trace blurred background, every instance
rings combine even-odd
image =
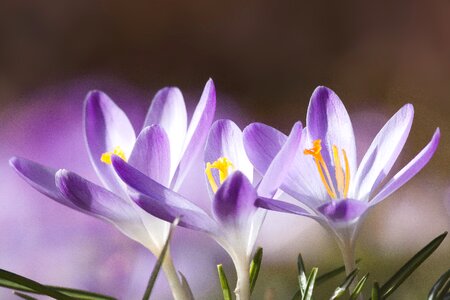
[[[258,120],[287,131],[296,120],[304,121],[309,97],[316,86],[325,85],[333,89],[346,104],[356,132],[360,158],[385,121],[407,102],[414,104],[416,114],[412,130],[396,170],[405,164],[427,143],[436,127],[441,127],[442,137],[440,147],[428,166],[396,194],[378,206],[366,220],[357,247],[361,270],[371,273],[370,279],[383,282],[411,256],[433,238],[450,227],[450,206],[445,204],[449,197],[450,170],[448,133],[450,126],[450,1],[251,1],[222,3],[210,1],[136,1],[129,3],[114,1],[22,1],[0,0],[0,173],[0,268],[11,270],[48,284],[69,286],[107,293],[122,299],[140,299],[154,261],[149,253],[117,232],[113,227],[58,205],[27,186],[8,166],[9,156],[20,155],[54,167],[71,169],[93,180],[95,176],[89,162],[82,135],[81,115],[84,96],[91,89],[103,89],[124,109],[138,130],[155,91],[164,86],[173,85],[181,88],[190,108],[194,106],[207,79],[213,77],[218,91],[218,117],[234,118],[241,127]],[[265,259],[255,298],[290,299],[296,290],[295,260],[301,250],[308,267],[317,266],[324,272],[341,264],[339,252],[330,237],[314,222],[291,216],[269,214],[259,244],[265,248]],[[223,262],[228,273],[233,273],[228,257],[212,242],[199,234],[180,229],[175,237],[173,249],[176,262],[192,284],[195,295],[200,299],[220,299],[219,286],[214,265]],[[447,239],[442,246],[396,293],[397,299],[424,299],[434,281],[450,266],[450,243]],[[157,299],[170,299],[165,281],[162,275],[157,284]],[[320,288],[319,298],[328,296],[338,280]],[[1,299],[13,298],[9,291],[0,290]],[[286,225],[293,229],[286,235]]]

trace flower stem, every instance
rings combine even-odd
[[[237,280],[236,288],[234,292],[235,292],[236,296],[236,300],[249,300],[250,298],[250,287],[249,266],[249,262],[247,261],[240,261],[239,264],[236,264]]]
[[[353,243],[339,243],[339,245],[342,255],[344,263],[346,274],[347,275],[349,275],[352,271],[356,269],[355,250],[355,244]],[[356,276],[350,286],[350,293],[354,290],[357,284],[358,280],[358,276]],[[359,300],[363,300],[363,298],[362,294],[360,294],[357,299]]]
[[[180,279],[174,266],[173,261],[168,252],[167,254],[162,265],[162,268],[168,281],[174,300],[189,300],[192,298],[191,297],[187,289],[182,286]]]

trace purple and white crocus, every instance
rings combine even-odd
[[[149,213],[171,223],[175,218],[180,217],[179,226],[207,233],[228,252],[235,266],[238,278],[235,292],[237,299],[246,300],[250,298],[249,273],[249,268],[251,257],[257,237],[265,216],[265,210],[259,209],[255,206],[255,201],[262,196],[269,197],[274,195],[284,176],[283,170],[288,170],[287,166],[291,164],[295,152],[298,148],[302,129],[299,123],[295,124],[287,141],[269,166],[264,178],[255,189],[256,183],[252,183],[254,169],[247,156],[243,144],[243,137],[242,132],[236,124],[229,120],[220,120],[215,122],[211,128],[206,144],[205,155],[205,177],[212,201],[211,214],[208,213],[175,191],[155,181],[127,163],[118,156],[112,156],[113,165],[120,177],[131,187],[132,197],[140,207]]]
[[[270,210],[292,213],[313,218],[333,234],[342,252],[347,272],[351,272],[355,267],[354,254],[355,240],[361,225],[368,211],[398,189],[420,171],[432,157],[439,143],[440,133],[438,128],[427,146],[404,167],[389,180],[385,180],[401,151],[409,134],[413,119],[413,106],[407,103],[387,122],[377,135],[361,161],[357,167],[356,147],[352,124],[343,103],[333,91],[325,87],[318,87],[312,95],[307,113],[306,126],[303,131],[299,150],[297,151],[293,165],[288,172],[280,189],[302,203],[301,207],[286,202],[268,199],[258,199],[257,205]],[[253,123],[244,129],[244,142],[247,153],[255,168],[264,175],[270,164],[285,143],[286,136],[272,127],[259,123]]]
[[[21,158],[13,157],[10,161],[11,165],[25,181],[40,192],[60,203],[83,213],[109,221],[127,236],[145,246],[156,256],[160,254],[168,235],[170,224],[146,213],[129,198],[127,186],[117,175],[111,163],[111,155],[118,155],[142,172],[163,186],[178,190],[192,167],[192,158],[201,154],[215,113],[216,97],[213,81],[208,80],[188,128],[186,107],[180,89],[172,87],[164,88],[155,95],[145,120],[143,128],[137,138],[129,120],[123,111],[105,94],[99,91],[90,92],[85,100],[84,115],[84,129],[87,146],[91,161],[104,187],[97,185],[70,171],[62,169],[58,170]],[[189,289],[182,284],[168,254],[162,267],[167,277],[175,299],[189,299]]]

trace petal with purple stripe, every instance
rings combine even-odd
[[[286,202],[263,197],[258,197],[258,198],[255,202],[256,206],[261,208],[274,211],[294,214],[309,217],[315,219],[317,219],[317,217],[313,215],[306,210],[296,205]]]
[[[410,131],[413,119],[414,112],[412,104],[407,104],[400,109],[384,126],[377,135],[364,156],[361,162],[355,177],[351,184],[349,197],[362,200],[368,200],[371,194],[388,174],[401,151],[405,143]]]
[[[172,184],[175,190],[179,189],[184,179],[190,171],[195,158],[198,156],[203,149],[206,138],[210,127],[213,121],[216,107],[216,93],[213,81],[209,79],[205,86],[199,102],[195,110],[187,131],[181,158],[179,165],[175,173],[175,177]]]
[[[440,138],[440,131],[441,130],[437,129],[434,134],[431,140],[421,152],[403,168],[388,182],[384,186],[381,190],[369,203],[371,205],[375,205],[389,196],[407,182],[414,176],[427,164],[434,154],[438,146]]]
[[[135,141],[135,132],[130,122],[124,112],[105,94],[99,91],[92,91],[86,97],[83,117],[85,134],[88,150],[92,164],[103,183],[110,189],[117,194],[126,196],[111,165],[106,164],[101,161],[102,154],[113,151],[116,147],[120,147],[127,158],[130,154]]]
[[[328,218],[330,220],[337,223],[342,222],[348,223],[354,221],[367,211],[370,205],[366,202],[357,200],[349,199],[342,200],[336,201],[331,201],[319,207],[318,211]]]
[[[170,182],[170,169],[171,161],[169,140],[166,133],[162,127],[158,125],[153,125],[143,129],[136,141],[135,145],[128,161],[130,165],[131,165],[149,177],[165,186],[169,186]]]
[[[155,125],[157,124],[163,128],[167,135],[170,143],[170,155],[172,166],[170,173],[172,177],[180,158],[187,130],[187,115],[186,108],[183,96],[180,90],[175,87],[166,87],[157,92],[157,93],[153,99],[144,123],[144,127]]]

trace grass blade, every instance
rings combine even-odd
[[[423,248],[407,262],[380,288],[381,294],[383,298],[386,298],[392,294],[412,273],[433,253],[439,246],[445,238],[448,232],[443,233],[434,239],[428,244]]]
[[[73,298],[58,291],[50,287],[41,284],[35,281],[11,272],[1,269],[0,270],[0,286],[15,290],[35,293],[48,296],[58,300],[73,300]]]
[[[178,224],[179,220],[177,217],[171,225],[168,235],[167,239],[160,254],[156,263],[153,269],[147,285],[147,287],[144,294],[142,299],[144,300],[148,300],[150,296],[156,281],[158,275],[167,252],[174,229]]]
[[[337,299],[343,295],[349,287],[356,277],[359,271],[360,270],[356,269],[349,274],[341,285],[336,288],[330,300],[334,300]]]
[[[225,272],[224,272],[222,264],[218,264],[217,267],[218,272],[221,286],[224,300],[232,300],[232,295]]]
[[[360,294],[365,283],[366,282],[369,275],[368,273],[362,277],[358,282],[350,297],[350,300],[356,300]]]
[[[447,293],[450,292],[450,269],[449,269],[441,276],[433,286],[429,293],[428,298],[428,300],[442,300]]]
[[[15,291],[12,293],[20,298],[27,300],[38,300],[38,299],[26,294],[19,292]]]
[[[297,261],[298,275],[298,284],[299,282],[300,294],[302,298],[305,293],[305,292],[307,284],[307,280],[305,267],[301,253],[299,253]]]
[[[380,289],[378,282],[374,282],[373,285],[371,293],[371,299],[374,300],[381,300]]]
[[[314,286],[316,278],[318,272],[318,268],[317,267],[313,267],[315,268],[312,268],[311,272],[308,277],[306,287],[303,294],[302,299],[303,300],[311,300],[312,298]]]
[[[263,254],[263,250],[260,246],[256,251],[251,263],[250,268],[250,292],[252,295],[258,277],[262,261]]]

